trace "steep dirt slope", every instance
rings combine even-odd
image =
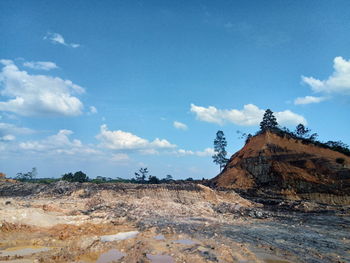
[[[259,192],[272,193],[293,199],[305,198],[327,203],[344,204],[350,204],[350,157],[337,152],[310,144],[303,144],[302,141],[291,138],[282,137],[270,132],[266,132],[257,136],[251,138],[249,142],[239,151],[233,155],[222,173],[215,177],[212,181],[215,186],[229,188],[242,189]]]

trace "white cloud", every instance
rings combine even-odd
[[[47,115],[53,115],[76,116],[82,114],[83,103],[76,97],[72,94],[81,94],[85,92],[83,88],[73,83],[69,80],[64,80],[60,78],[43,75],[31,75],[24,71],[19,70],[17,66],[10,60],[0,60],[0,61],[4,66],[0,75],[0,83],[4,88],[0,93],[2,96],[6,96],[12,98],[7,101],[0,101],[0,111],[9,111],[24,116]]]
[[[37,152],[48,154],[66,154],[71,155],[80,154],[78,155],[87,154],[99,154],[100,152],[96,150],[89,146],[83,145],[81,141],[76,139],[70,139],[70,136],[74,133],[70,130],[61,129],[57,134],[48,137],[42,140],[36,141],[31,141],[23,142],[19,143],[19,148],[22,150]]]
[[[152,147],[159,148],[173,148],[177,146],[172,144],[171,143],[164,139],[161,139],[157,138],[153,141],[149,143],[151,144],[148,144]]]
[[[180,149],[176,151],[172,152],[175,154],[179,156],[187,156],[189,155],[202,157],[211,156],[215,153],[213,148],[207,148],[202,151],[195,151]]]
[[[143,155],[158,155],[159,153],[160,152],[154,149],[142,149],[138,151],[140,152],[139,153]]]
[[[58,68],[56,64],[52,62],[48,61],[39,61],[35,62],[25,62],[24,61],[23,66],[33,69],[40,70],[50,71],[49,70]]]
[[[213,106],[206,107],[198,106],[191,104],[191,112],[195,113],[197,119],[201,121],[222,125],[227,122],[233,123],[237,125],[246,126],[250,126],[259,125],[262,119],[265,110],[261,109],[254,105],[250,104],[244,105],[242,110],[233,109],[229,110],[223,109],[218,109]],[[302,116],[292,112],[290,110],[286,110],[281,112],[275,112],[274,114],[277,119],[278,123],[284,125],[292,125],[301,123],[305,125],[307,124],[306,119]]]
[[[173,125],[176,129],[184,130],[187,130],[188,128],[186,124],[176,121],[175,122],[174,120]]]
[[[0,135],[13,134],[30,134],[34,133],[34,130],[27,128],[23,127],[19,127],[13,124],[7,123],[0,123]]]
[[[333,93],[346,94],[350,95],[350,59],[348,61],[341,57],[335,57],[333,66],[334,72],[325,80],[320,80],[313,77],[308,77],[302,76],[302,81],[310,86],[314,92]]]
[[[0,141],[13,141],[17,138],[13,135],[9,134],[8,135],[0,136]]]
[[[60,44],[65,46],[69,46],[75,48],[81,47],[80,46],[80,44],[72,43],[67,43],[62,35],[58,33],[54,33],[48,32],[46,36],[45,35],[44,40],[49,40],[53,43],[56,44]]]
[[[131,133],[119,130],[113,131],[108,130],[107,124],[106,126],[105,124],[100,126],[100,133],[95,137],[101,142],[100,145],[101,147],[114,150],[140,150],[144,153],[148,151],[145,150],[151,150],[173,148],[177,146],[172,144],[164,139],[159,139],[157,138],[151,142],[147,140],[137,136]]]
[[[215,153],[213,148],[207,148],[202,151],[198,151],[197,150],[196,155],[202,157],[207,156],[211,156]]]
[[[190,155],[194,155],[194,152],[190,150],[179,149],[179,150],[172,152],[181,156]]]
[[[123,153],[115,153],[117,154],[112,154],[111,160],[117,162],[122,162],[129,161],[130,159],[130,158],[127,154]]]
[[[323,101],[327,99],[326,97],[318,97],[310,96],[306,96],[304,97],[299,97],[294,100],[294,104],[297,105],[301,105],[314,103],[318,103]]]
[[[286,111],[279,112],[275,112],[274,114],[279,124],[288,125],[296,125],[300,124],[307,125],[307,123],[306,119],[302,116],[295,113],[289,110],[284,110]],[[260,123],[261,119],[259,122]]]
[[[90,115],[95,114],[98,112],[97,108],[93,106],[90,106],[89,108],[90,110],[88,114]]]

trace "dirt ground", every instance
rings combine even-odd
[[[65,183],[53,187],[67,189],[59,194],[54,194],[46,189],[38,193],[19,196],[0,196],[0,262],[96,262],[100,263],[113,262],[238,262],[262,262],[277,263],[300,262],[296,255],[269,245],[265,242],[259,242],[258,238],[252,242],[248,239],[233,237],[231,232],[235,229],[251,229],[257,226],[257,222],[267,224],[273,221],[269,213],[263,210],[261,205],[242,198],[233,191],[219,192],[200,185],[187,189],[164,187],[130,187],[114,189],[100,187],[92,190],[87,186],[73,188]],[[345,246],[349,246],[349,239],[344,239]]]

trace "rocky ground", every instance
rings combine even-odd
[[[0,182],[0,262],[174,262],[262,262],[277,263],[300,262],[350,262],[350,207],[328,206],[310,202],[274,200],[265,201],[244,199],[232,190],[217,191],[201,185],[187,184],[152,185],[69,183],[60,181],[51,185],[7,182]]]

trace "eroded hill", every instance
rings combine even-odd
[[[229,188],[245,190],[253,194],[266,194],[278,196],[291,199],[308,199],[330,204],[350,204],[350,157],[338,152],[311,144],[306,144],[301,140],[294,139],[287,136],[280,136],[268,131],[259,135],[252,137],[244,147],[232,156],[222,173],[215,177],[212,181],[215,186]]]

